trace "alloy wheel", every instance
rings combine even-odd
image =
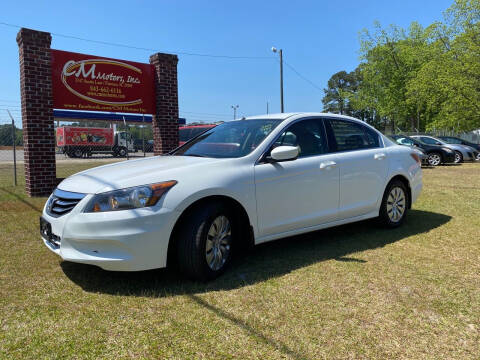
[[[441,162],[441,158],[439,154],[433,153],[428,156],[428,163],[432,166],[438,166]]]
[[[387,199],[387,213],[390,220],[395,223],[399,222],[402,218],[405,212],[406,206],[406,198],[405,193],[403,189],[399,187],[393,187],[390,192]]]
[[[232,238],[231,233],[231,225],[229,220],[225,215],[221,215],[213,220],[208,232],[205,249],[205,257],[208,265],[211,270],[216,271],[222,268],[226,262],[230,254]]]
[[[461,154],[459,152],[455,151],[455,163],[457,163],[461,162]]]

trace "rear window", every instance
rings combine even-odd
[[[380,146],[378,134],[366,127],[353,122],[337,119],[328,119],[333,135],[334,144],[335,142],[337,148],[333,151],[348,151],[372,148],[375,148]]]

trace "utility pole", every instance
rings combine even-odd
[[[239,105],[232,105],[231,107],[233,110],[234,111],[233,120],[236,120],[236,114],[237,110],[239,107]]]
[[[267,100],[266,107],[266,114],[269,114],[269,103]]]
[[[284,103],[283,84],[283,50],[281,49],[278,50],[279,55],[280,65],[280,95],[281,109],[281,113],[285,112],[284,111]],[[277,53],[277,49],[274,47],[272,47],[272,51],[275,53]]]

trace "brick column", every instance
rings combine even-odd
[[[150,56],[150,62],[154,67],[155,97],[156,95],[156,112],[153,116],[152,122],[154,141],[154,151],[155,155],[163,154],[177,147],[178,147],[178,96],[177,69],[178,57],[175,55],[161,53],[157,53]]]
[[[51,55],[50,51],[51,37],[50,33],[21,28],[16,37],[19,48],[21,101],[24,151],[26,191],[29,196],[44,196],[50,194],[56,183],[55,143],[51,70]]]

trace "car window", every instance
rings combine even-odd
[[[427,137],[420,137],[420,140],[425,143],[428,144],[432,145],[436,145],[437,143],[437,141],[431,138]]]
[[[454,138],[450,137],[444,137],[446,138],[442,138],[447,142],[453,144],[462,144],[462,141],[459,139]]]
[[[235,158],[245,156],[254,150],[275,128],[283,120],[277,119],[252,119],[250,120],[241,120],[229,121],[210,129],[203,133],[173,152],[172,155],[194,156],[220,158]]]
[[[324,131],[323,124],[321,119],[306,119],[293,124],[286,129],[277,139],[273,146],[273,147],[284,146],[299,146],[299,158],[303,157],[323,154],[327,152],[326,137]]]
[[[405,145],[412,146],[414,145],[414,142],[410,139],[403,137],[399,137],[401,138],[397,138],[396,142],[401,145]]]
[[[379,137],[377,133],[362,125],[349,121],[337,119],[327,119],[332,133],[332,151],[348,151],[372,148],[380,147]]]

